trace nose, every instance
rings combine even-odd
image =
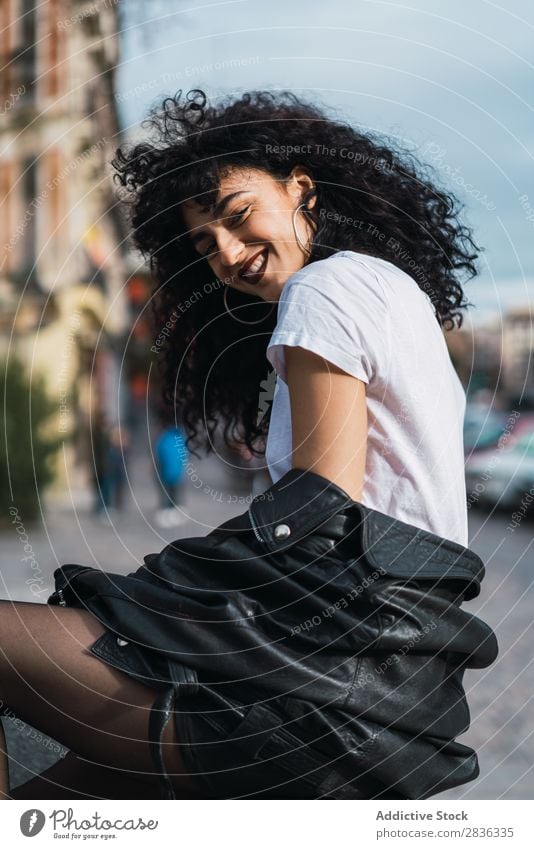
[[[217,240],[219,252],[218,256],[221,263],[228,268],[232,268],[237,266],[243,254],[244,247],[243,242],[236,238],[234,234],[227,231],[219,235]]]

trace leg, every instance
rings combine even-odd
[[[109,509],[110,505],[110,500],[111,490],[110,481],[108,475],[101,475],[96,479],[95,486],[95,502],[94,513],[97,515],[105,514],[106,509]]]
[[[154,784],[157,779],[148,744],[148,723],[150,710],[159,690],[144,685],[99,660],[87,648],[106,630],[89,611],[31,603],[0,601],[0,698],[19,718],[49,735],[86,760],[98,766],[117,768]],[[194,791],[194,783],[187,777],[173,721],[169,721],[164,732],[167,771],[172,775],[177,794]],[[59,787],[56,798],[61,798]]]
[[[143,781],[130,774],[115,770],[110,767],[96,765],[85,761],[72,751],[61,760],[39,775],[10,791],[10,799],[67,799],[155,799],[156,794],[153,782]]]
[[[167,509],[174,508],[174,494],[173,489],[175,485],[167,483],[161,483],[161,509]]]
[[[5,753],[7,752],[5,736],[1,720],[0,721],[0,800],[9,798],[9,779],[7,758]]]

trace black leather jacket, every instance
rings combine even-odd
[[[469,728],[470,718],[462,682],[465,669],[487,667],[499,653],[495,634],[485,622],[461,608],[462,602],[478,596],[485,569],[479,557],[469,549],[356,502],[332,482],[312,472],[293,469],[251,502],[250,509],[223,524],[204,537],[185,538],[170,543],[158,554],[145,555],[143,567],[125,576],[69,563],[55,571],[56,589],[48,603],[85,606],[115,635],[148,650],[147,657],[166,656],[170,692],[189,687],[230,687],[312,704],[325,717],[343,718],[345,732],[330,735],[328,755],[349,755],[355,739],[367,741],[366,766],[376,778],[408,798],[424,798],[475,778],[479,773],[476,753],[454,739]],[[162,767],[156,744],[163,728],[153,720],[154,755]]]

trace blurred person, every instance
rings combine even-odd
[[[101,411],[97,411],[92,420],[90,430],[92,462],[92,479],[94,487],[94,504],[93,511],[96,517],[104,518],[111,505],[112,484],[109,464],[111,440],[110,429],[105,417]]]
[[[228,446],[224,453],[225,467],[231,476],[234,488],[238,490],[244,489],[253,495],[266,489],[271,482],[268,469],[264,459],[253,452],[241,442],[235,442]]]
[[[156,514],[155,519],[159,527],[169,527],[181,525],[186,518],[181,509],[183,502],[183,485],[185,478],[185,471],[187,460],[187,451],[183,433],[177,426],[169,426],[164,429],[155,442],[155,455],[158,478],[158,485],[160,496],[160,508]]]
[[[135,372],[132,376],[129,382],[128,409],[128,423],[133,433],[137,433],[141,428],[146,417],[148,383],[146,375],[141,372]]]
[[[151,116],[155,136],[118,151],[113,164],[129,197],[136,247],[148,258],[155,281],[155,347],[164,369],[163,395],[171,408],[180,407],[187,444],[212,446],[214,432],[222,422],[228,443],[238,438],[253,453],[267,435],[266,456],[272,484],[241,513],[201,537],[174,540],[129,576],[69,563],[55,571],[56,588],[47,605],[0,602],[0,694],[13,712],[67,746],[72,756],[16,791],[13,798],[45,798],[47,783],[54,795],[135,798],[134,791],[171,798],[422,799],[477,778],[477,752],[455,740],[470,726],[462,675],[467,667],[487,668],[498,654],[492,628],[461,606],[479,593],[484,565],[468,545],[461,423],[466,399],[449,357],[441,327],[453,327],[466,305],[461,276],[474,274],[477,247],[458,216],[455,199],[432,183],[411,157],[288,92],[250,92],[210,106],[201,90],[167,99]],[[269,423],[258,423],[258,392],[269,363],[278,373]],[[22,627],[34,640],[20,640]]]
[[[111,427],[108,448],[108,462],[109,494],[109,501],[112,508],[117,512],[121,511],[124,505],[124,497],[127,479],[127,460],[130,448],[130,441],[128,431],[117,422]]]
[[[119,513],[123,506],[126,481],[126,459],[129,448],[129,438],[126,431],[117,423],[110,426],[107,422],[103,414],[99,413],[95,418],[91,429],[93,460],[93,478],[95,490],[95,499],[94,514],[101,521],[106,524]]]

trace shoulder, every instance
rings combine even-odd
[[[383,337],[388,338],[389,306],[387,292],[381,281],[379,269],[374,265],[374,258],[347,251],[343,251],[305,266],[290,277],[281,292],[278,306],[277,323],[267,349],[268,358],[279,374],[285,379],[285,368],[281,345],[300,346],[319,354],[352,375],[368,382],[377,370],[382,370],[388,356],[387,345]]]
[[[289,306],[296,302],[303,307],[331,310],[333,313],[342,311],[348,322],[357,317],[360,322],[365,315],[380,321],[389,321],[391,316],[398,314],[404,316],[409,313],[420,316],[423,324],[428,311],[435,320],[436,310],[428,292],[432,291],[427,278],[420,267],[416,266],[413,275],[385,258],[348,250],[338,252],[327,258],[313,262],[291,275],[281,292],[278,319],[284,318],[285,305]]]
[[[351,326],[362,322],[367,317],[369,321],[380,323],[386,319],[391,307],[391,286],[387,285],[384,276],[388,272],[379,259],[350,251],[341,251],[327,258],[310,263],[292,275],[282,289],[278,307],[278,324],[283,323],[290,314],[294,319],[302,309],[302,316],[314,316],[324,322],[330,321],[335,325]]]
[[[384,279],[388,272],[387,266],[377,258],[349,251],[341,251],[327,258],[310,263],[292,275],[285,284],[280,296],[279,316],[284,314],[285,305],[297,302],[303,306],[315,304],[319,310],[342,311],[348,318],[363,306],[382,314],[390,308],[390,289]]]

